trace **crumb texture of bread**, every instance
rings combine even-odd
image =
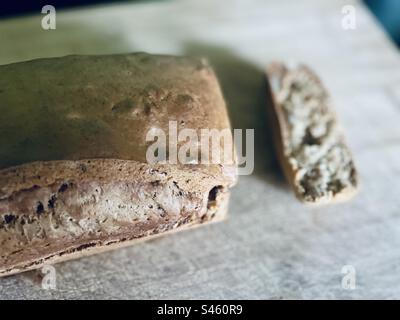
[[[146,162],[146,151],[149,145],[145,134],[156,127],[168,133],[170,121],[175,121],[180,129],[230,129],[225,103],[215,74],[204,60],[195,58],[151,55],[143,53],[134,54],[103,56],[69,56],[60,58],[42,59],[0,66],[0,171],[0,276],[37,268],[46,263],[53,263],[81,256],[209,222],[223,219],[226,213],[230,189],[236,182],[236,165],[212,164],[151,164]]]
[[[279,123],[278,147],[285,172],[298,198],[306,203],[328,203],[334,200],[343,200],[352,196],[357,188],[357,176],[352,156],[345,142],[343,133],[338,123],[337,118],[327,91],[315,73],[306,66],[300,64],[291,69],[280,63],[273,63],[268,67],[267,72],[270,88],[273,96],[275,112]]]
[[[94,159],[79,161],[65,161],[37,162],[0,171],[1,183],[0,216],[0,275],[34,266],[39,266],[49,259],[56,261],[69,253],[150,236],[210,221],[223,219],[229,194],[228,189],[231,182],[215,166],[214,170],[192,167],[180,168],[163,165],[154,166],[133,161],[104,159]],[[29,182],[30,187],[22,187]]]

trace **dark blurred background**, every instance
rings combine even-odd
[[[109,4],[113,3],[124,2],[124,0],[64,0],[26,1],[28,0],[6,1],[2,0],[0,4],[0,18],[10,17],[32,13],[37,13],[39,8],[40,8],[47,4],[51,4],[57,9],[78,7],[81,6],[88,6],[98,4]],[[363,0],[379,21],[396,44],[400,47],[400,0]],[[147,0],[128,0],[132,2],[149,1]],[[160,1],[168,1],[166,0],[157,0]]]
[[[363,0],[366,4],[374,14],[395,42],[400,48],[400,0]]]

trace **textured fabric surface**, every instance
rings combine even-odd
[[[400,298],[400,251],[400,185],[400,59],[399,54],[372,17],[357,1],[283,1],[235,1],[228,5],[218,1],[175,1],[120,5],[76,11],[58,12],[57,30],[43,31],[40,25],[40,15],[0,22],[0,63],[75,53],[113,53],[133,51],[207,55],[220,77],[234,128],[256,128],[256,167],[253,175],[242,177],[233,191],[229,220],[224,222],[158,239],[120,250],[57,265],[57,290],[45,290],[41,288],[39,273],[32,272],[0,279],[0,299],[99,298],[162,298],[166,299],[193,298]],[[269,132],[264,119],[263,68],[274,59],[307,62],[320,76],[331,93],[359,171],[361,188],[359,195],[350,202],[330,207],[308,208],[297,202],[281,175],[274,159]],[[342,29],[342,6],[348,4],[356,6],[356,30]],[[356,290],[345,290],[342,286],[342,267],[350,264],[356,271]]]

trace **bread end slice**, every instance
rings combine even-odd
[[[272,106],[270,110],[275,143],[280,164],[298,199],[306,204],[324,204],[348,200],[357,193],[358,179],[352,155],[345,141],[344,136],[327,91],[318,77],[309,67],[301,64],[290,68],[279,62],[274,62],[267,67],[268,89],[272,98]]]

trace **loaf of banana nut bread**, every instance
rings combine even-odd
[[[37,268],[43,265],[126,245],[148,238],[212,221],[223,219],[226,213],[230,187],[236,183],[236,164],[217,163],[209,164],[181,163],[171,164],[167,162],[149,163],[145,157],[150,143],[146,139],[147,133],[155,128],[168,132],[170,121],[176,121],[178,129],[189,128],[197,130],[208,128],[221,130],[230,128],[225,103],[215,74],[203,59],[155,55],[136,53],[123,55],[97,56],[70,56],[37,60],[0,66],[0,276]],[[176,147],[169,145],[165,151],[167,155]]]

